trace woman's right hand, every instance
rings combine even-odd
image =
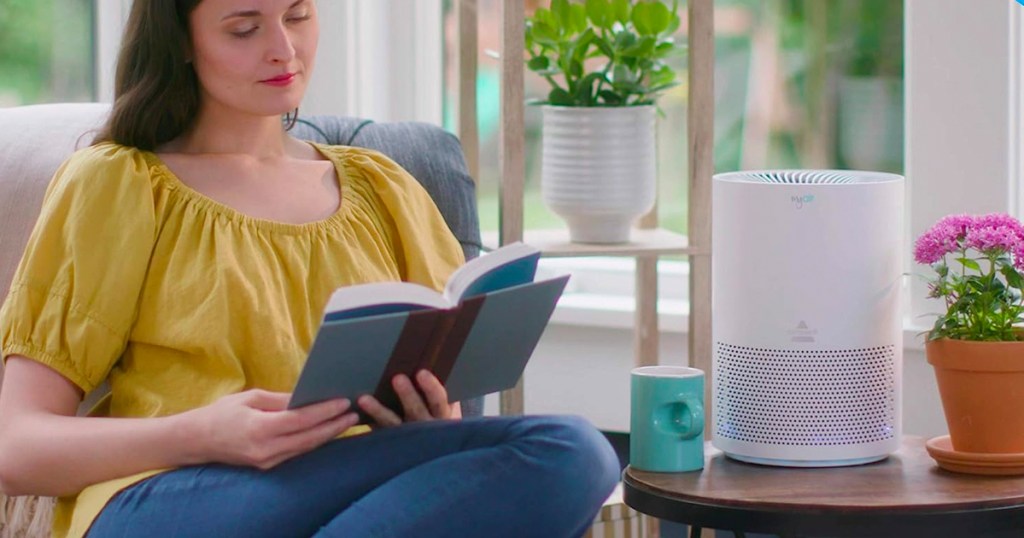
[[[180,417],[186,420],[190,431],[195,435],[196,443],[195,464],[215,462],[255,467],[267,470],[291,458],[312,450],[331,440],[358,422],[358,413],[350,412],[351,404],[347,399],[330,400],[294,409],[286,408],[291,394],[254,389],[222,397],[210,405],[183,413]]]

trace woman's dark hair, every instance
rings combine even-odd
[[[189,31],[189,15],[202,0],[134,0],[128,20],[118,57],[116,73],[114,102],[108,120],[94,140],[93,144],[108,141],[149,151],[181,134],[192,125],[199,111],[200,91],[198,80],[190,60],[191,42]],[[297,118],[297,109],[286,118],[289,130]]]

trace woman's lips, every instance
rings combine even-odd
[[[268,85],[280,87],[289,85],[294,81],[296,74],[294,73],[288,73],[283,75],[260,81],[260,82]]]

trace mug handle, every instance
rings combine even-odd
[[[690,416],[690,427],[679,435],[684,440],[693,439],[702,433],[704,429],[704,409],[702,404],[699,399],[690,395],[680,395],[678,401],[684,404]]]

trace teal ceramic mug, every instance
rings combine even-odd
[[[704,371],[695,368],[675,366],[650,366],[635,368],[631,372],[631,404],[630,465],[637,470],[659,472],[682,472],[702,469],[704,461]]]

